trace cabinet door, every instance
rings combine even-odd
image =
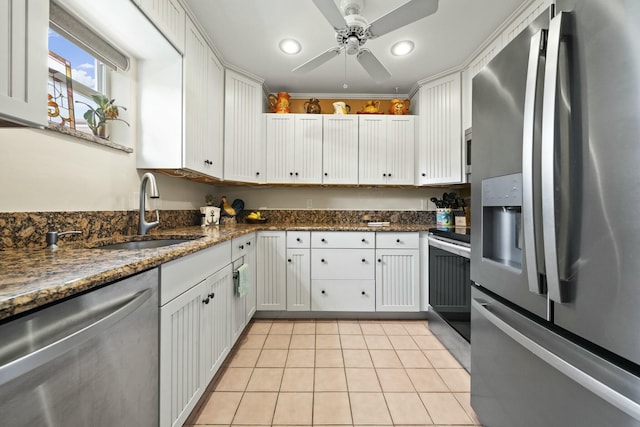
[[[225,70],[225,125],[224,148],[225,161],[224,166],[224,180],[248,182],[264,182],[266,177],[265,168],[264,138],[263,134],[262,115],[263,104],[262,99],[262,88],[260,84],[231,70]]]
[[[264,231],[258,233],[257,238],[257,310],[286,310],[286,233],[283,231]]]
[[[47,97],[47,32],[49,25],[49,2],[34,0],[2,0],[0,4],[0,42],[0,117],[16,122],[33,124],[41,126],[46,125],[47,119],[46,101]]]
[[[310,249],[287,249],[287,277],[286,281],[287,293],[287,311],[309,311],[311,302],[310,291],[311,291],[310,253]]]
[[[327,184],[358,184],[358,117],[350,115],[324,115],[323,120],[323,153],[322,157],[323,161],[322,183]]]
[[[206,145],[204,158],[210,162],[205,164],[208,175],[219,179],[223,179],[224,151],[223,143],[224,127],[224,68],[212,51],[208,48],[207,77],[207,94],[206,105],[207,117],[205,121],[206,125]]]
[[[410,250],[391,249],[387,250],[376,250],[376,311],[406,311],[410,312],[419,311],[420,306],[419,281],[419,250]]]
[[[252,234],[245,236],[246,240],[245,246],[247,247],[245,258],[245,263],[247,263],[249,267],[250,283],[250,289],[245,298],[246,307],[245,305],[246,325],[252,318],[256,311],[256,273],[257,269],[256,244],[256,235],[252,233]]]
[[[460,72],[430,83],[420,88],[419,99],[420,106],[418,156],[418,173],[417,182],[421,185],[433,184],[456,183],[462,182],[462,149],[463,133],[461,129],[461,109]]]
[[[387,122],[385,117],[379,117],[359,116],[359,184],[385,184],[387,181],[387,173],[386,162],[387,148],[386,140],[387,136],[386,129]]]
[[[386,141],[387,145],[386,160],[387,183],[395,185],[414,185],[415,143],[415,116],[389,116],[387,119],[387,136]]]
[[[160,427],[181,426],[195,406],[206,387],[202,380],[201,369],[201,355],[203,327],[202,319],[205,306],[203,295],[207,293],[207,279],[185,292],[160,308]]]
[[[231,345],[229,319],[229,302],[232,296],[230,292],[233,284],[231,264],[206,279],[201,297],[203,304],[202,316],[201,321],[203,330],[202,349],[202,363],[201,372],[203,385],[206,387],[221,365],[230,350]]]
[[[296,146],[294,142],[295,134],[295,124],[294,115],[276,114],[265,114],[265,126],[266,140],[265,144],[266,150],[266,182],[271,183],[292,183],[295,181],[294,176],[294,150]]]
[[[322,183],[322,163],[323,121],[321,115],[296,114],[295,119],[294,158],[292,168],[294,175],[294,179],[296,183],[318,184]]]
[[[185,11],[177,0],[135,0],[147,16],[159,29],[163,34],[174,46],[179,52],[184,52],[185,48]]]

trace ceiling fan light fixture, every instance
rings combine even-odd
[[[279,42],[279,47],[282,52],[289,55],[295,55],[301,51],[301,44],[297,40],[293,39],[284,39]]]
[[[412,41],[408,40],[404,40],[396,43],[391,47],[391,53],[395,56],[403,56],[407,55],[413,51],[415,45]]]

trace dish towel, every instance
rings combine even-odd
[[[250,284],[249,271],[249,266],[245,263],[239,267],[237,271],[238,275],[238,279],[236,285],[236,295],[239,297],[243,297],[248,293]]]

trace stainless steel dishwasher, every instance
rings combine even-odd
[[[154,269],[36,311],[0,325],[0,423],[3,427],[42,426],[52,427],[121,426],[158,426],[158,270]]]

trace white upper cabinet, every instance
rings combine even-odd
[[[226,69],[225,78],[225,116],[224,153],[225,159],[224,168],[225,172],[224,176],[225,180],[248,182],[264,182],[266,177],[265,168],[265,157],[262,121],[263,95],[261,84],[240,74]]]
[[[420,185],[462,183],[462,142],[461,115],[461,94],[460,73],[456,73],[431,82],[420,87],[418,95],[419,111],[418,139],[416,181]]]
[[[322,117],[318,115],[298,114],[265,114],[267,162],[266,169],[268,183],[321,183],[322,161]]]
[[[415,116],[363,116],[359,116],[359,184],[387,185],[414,185],[415,123]]]
[[[0,118],[20,123],[42,126],[46,125],[47,119],[47,54],[48,50],[47,41],[47,34],[49,18],[49,2],[37,0],[1,0],[0,5],[0,51]]]
[[[134,0],[139,6],[145,14],[174,46],[178,50],[183,53],[185,49],[185,10],[177,0]]]
[[[206,166],[209,175],[221,179],[223,178],[224,156],[224,69],[211,49],[208,49],[207,68],[207,93],[206,110],[208,114],[204,122],[207,124],[206,137],[207,143],[204,158],[210,161]]]
[[[323,115],[323,139],[322,158],[323,162],[322,181],[323,184],[353,184],[358,182],[358,116],[352,115]]]

